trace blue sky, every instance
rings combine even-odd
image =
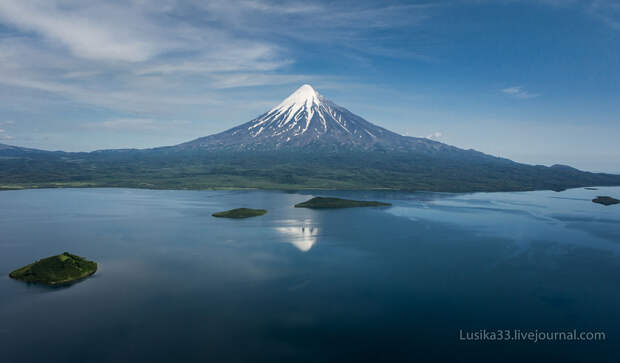
[[[402,134],[431,138],[464,148],[470,148],[532,164],[568,164],[586,170],[620,172],[620,1],[563,0],[341,1],[187,1],[173,0],[151,1],[4,0],[0,2],[0,143],[48,149],[86,151],[105,148],[148,147],[174,144],[224,130],[251,119],[268,110],[303,83],[309,83],[323,95],[372,122]]]

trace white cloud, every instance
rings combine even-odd
[[[436,140],[442,137],[442,133],[438,131],[436,132],[435,132],[426,136],[427,139]]]
[[[268,85],[277,85],[295,83],[304,83],[304,80],[310,79],[310,76],[298,74],[299,75],[262,74],[246,73],[237,73],[235,74],[231,74],[215,75],[213,78],[213,87],[220,89]],[[321,77],[314,77],[315,80]]]
[[[56,41],[68,47],[75,55],[90,59],[134,62],[147,60],[161,50],[161,45],[152,40],[148,33],[153,30],[140,14],[133,6],[118,7],[85,2],[71,1],[58,2],[54,1],[10,0],[3,0],[0,4],[0,17],[6,22],[26,31],[33,31],[52,41]]]
[[[322,10],[319,6],[315,4],[305,4],[301,2],[295,3],[274,5],[269,3],[265,1],[241,1],[240,4],[244,7],[250,9],[271,13],[294,14],[312,13]]]
[[[531,93],[519,86],[512,86],[514,87],[505,88],[501,90],[501,92],[514,97],[522,99],[528,99],[538,97],[541,95],[539,94]]]
[[[242,41],[237,41],[226,44],[211,45],[209,52],[189,59],[168,60],[155,62],[153,64],[137,70],[136,74],[140,75],[153,74],[192,73],[202,73],[200,74],[231,72],[246,71],[271,71],[276,70],[292,63],[291,59],[276,59],[275,55],[279,53],[278,48],[272,45]]]
[[[84,124],[83,127],[89,128],[124,131],[161,131],[190,125],[191,123],[187,121],[182,121],[178,120],[168,121],[140,118],[119,118],[104,121],[102,122],[93,122]]]
[[[133,1],[134,2],[58,0],[39,1],[35,0],[5,0],[0,3],[0,21],[15,27],[25,35],[20,40],[19,48],[32,47],[43,48],[49,54],[60,57],[64,50],[69,50],[71,56],[97,62],[88,69],[72,69],[65,73],[68,78],[81,77],[102,69],[132,67],[131,63],[137,63],[138,75],[153,72],[171,73],[177,71],[211,72],[230,71],[263,71],[277,69],[290,63],[289,59],[279,57],[281,50],[275,43],[249,39],[252,37],[237,34],[227,29],[208,22],[197,23],[194,15],[181,13],[190,11],[183,6],[184,2],[166,1],[168,6],[157,7],[149,2]],[[30,36],[36,33],[44,42]],[[219,14],[206,14],[218,18]],[[179,14],[186,15],[172,19]],[[66,55],[64,61],[71,60]]]
[[[33,100],[45,92],[81,104],[100,106],[114,111],[138,113],[172,113],[182,105],[190,105],[195,109],[223,103],[217,89],[261,85],[276,72],[293,63],[279,44],[253,38],[201,19],[211,16],[219,20],[221,12],[191,14],[188,3],[169,0],[154,5],[150,2],[51,0],[46,1],[26,0],[0,1],[0,22],[19,31],[0,38],[0,85],[34,91]],[[294,74],[290,79],[299,79]]]
[[[620,30],[620,5],[617,1],[601,0],[595,0],[590,3],[590,5],[587,10],[591,15],[601,20],[610,27],[617,30]]]

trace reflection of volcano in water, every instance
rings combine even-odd
[[[302,226],[276,227],[276,230],[289,238],[287,242],[292,244],[302,252],[306,252],[310,250],[316,242],[319,230],[319,228],[309,224],[305,224]]]

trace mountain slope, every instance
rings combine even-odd
[[[225,150],[229,151],[272,150],[325,151],[341,151],[345,150],[368,151],[407,151],[430,152],[454,150],[453,147],[427,139],[402,136],[367,121],[344,108],[328,100],[314,90],[311,86],[306,84],[302,86],[271,110],[251,121],[218,134],[204,137],[176,146],[176,150]]]
[[[308,85],[304,85],[271,110],[251,121],[218,134],[200,138],[179,145],[149,149],[102,150],[88,153],[53,152],[0,145],[0,189],[24,187],[88,187],[92,186],[182,189],[199,189],[225,187],[287,189],[310,188],[419,190],[454,192],[534,190],[539,189],[561,190],[566,188],[587,186],[620,185],[620,175],[584,172],[570,167],[557,165],[550,167],[528,165],[470,150],[465,150],[427,139],[402,136],[373,124],[326,99]]]

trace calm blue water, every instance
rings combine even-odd
[[[607,207],[589,202],[596,195],[620,196],[620,188],[602,188],[596,191],[580,189],[556,192],[454,194],[371,192],[166,191],[119,189],[61,189],[0,192],[0,362],[277,362],[409,361],[620,362],[620,205]],[[49,288],[11,280],[6,275],[15,268],[66,250],[99,262],[100,269],[94,277],[66,288]],[[573,330],[605,331],[608,339],[596,342],[476,342],[459,340],[460,332],[482,329]],[[316,211],[291,207],[317,194],[390,201],[394,207]],[[243,220],[215,219],[210,213],[237,207],[268,208],[266,216]]]

